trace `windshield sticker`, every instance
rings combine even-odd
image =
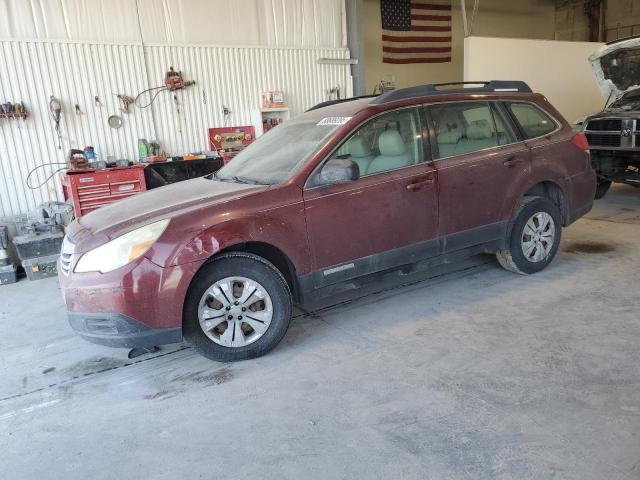
[[[326,117],[321,120],[321,121],[316,124],[318,125],[342,125],[348,122],[352,117]]]

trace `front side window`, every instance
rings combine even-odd
[[[527,139],[538,137],[549,134],[557,128],[557,124],[546,114],[538,108],[531,104],[523,103],[508,103],[507,105],[513,114]]]
[[[417,108],[406,108],[378,116],[363,125],[347,139],[329,159],[350,159],[358,165],[359,175],[361,177],[401,168],[419,163],[423,160],[422,154],[421,131]]]
[[[428,107],[434,126],[439,154],[439,158],[465,154],[512,143],[515,141],[513,134],[497,111],[488,102],[459,102],[455,103],[433,105]]]

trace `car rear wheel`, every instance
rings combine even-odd
[[[282,275],[271,263],[256,255],[240,252],[233,252],[221,255],[203,267],[192,282],[185,303],[183,325],[185,339],[201,354],[210,359],[225,362],[254,358],[265,354],[279,343],[287,331],[292,313],[292,297],[286,281]]]
[[[559,246],[561,235],[561,220],[559,208],[548,199],[540,197],[524,197],[518,208],[510,235],[507,241],[508,248],[498,251],[497,258],[500,264],[506,269],[515,273],[524,274],[535,273],[543,269],[552,261],[556,254]]]
[[[598,177],[597,182],[595,197],[595,199],[600,199],[604,197],[609,190],[612,184],[612,181],[608,180]]]

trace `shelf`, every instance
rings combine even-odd
[[[281,123],[288,120],[290,117],[290,109],[286,107],[276,107],[272,108],[257,108],[251,111],[251,122],[254,127],[256,138],[260,137],[265,131],[263,125],[265,120],[277,120]]]

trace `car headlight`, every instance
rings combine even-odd
[[[169,223],[169,219],[165,219],[142,227],[127,233],[108,242],[82,255],[73,272],[81,273],[98,271],[102,273],[109,272],[126,265],[145,254],[163,233]]]

